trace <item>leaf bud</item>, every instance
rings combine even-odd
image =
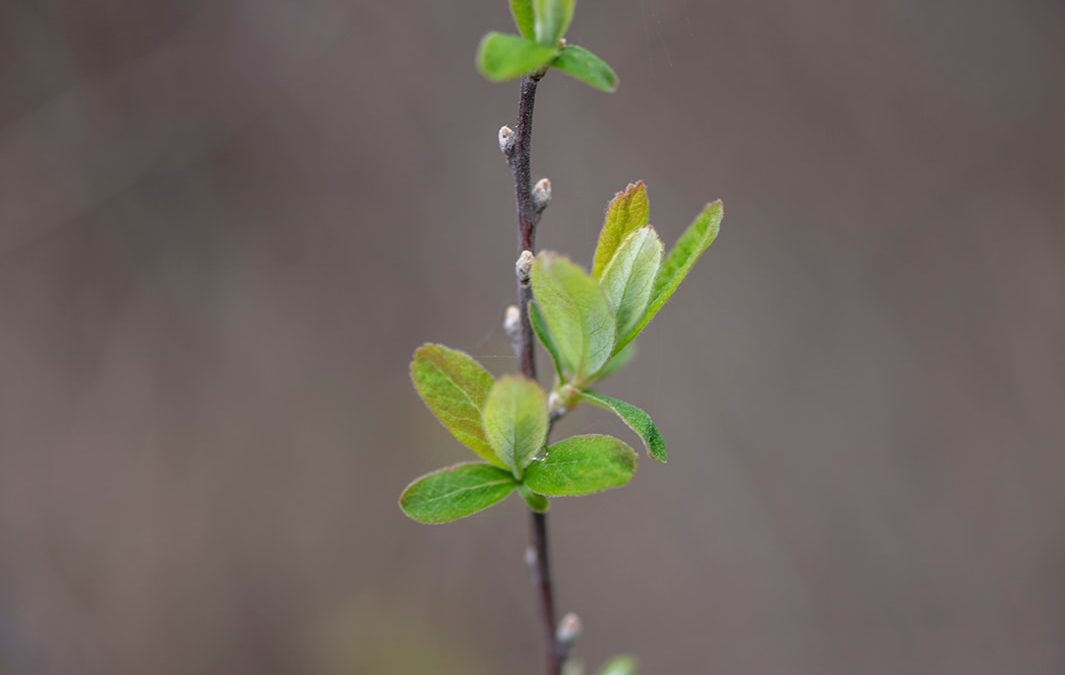
[[[534,577],[538,576],[538,566],[539,558],[536,549],[529,545],[525,550],[524,555],[524,561],[530,572]]]
[[[579,389],[570,384],[565,384],[552,391],[548,398],[548,404],[549,414],[555,417],[559,417],[564,414],[577,403],[580,393]]]
[[[504,125],[499,129],[498,136],[498,140],[500,151],[505,155],[509,156],[513,151],[516,139],[513,130],[508,126]]]
[[[511,340],[518,340],[521,336],[521,313],[519,309],[516,305],[509,305],[505,311],[503,326],[505,332]]]
[[[515,270],[517,278],[520,284],[524,286],[529,284],[530,280],[531,270],[535,257],[533,253],[528,250],[523,250],[515,264]]]
[[[548,397],[548,407],[549,415],[553,418],[558,418],[565,414],[567,410],[564,400],[557,391],[552,391]]]
[[[546,178],[542,178],[536,183],[532,189],[532,196],[535,207],[537,211],[543,211],[550,202],[552,194],[550,181]]]
[[[569,612],[563,616],[557,627],[556,634],[558,641],[565,645],[572,645],[580,636],[582,629],[581,619],[574,612]]]

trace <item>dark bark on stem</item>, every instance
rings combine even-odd
[[[564,657],[564,649],[557,637],[557,627],[553,588],[549,560],[549,551],[547,525],[547,514],[531,511],[529,547],[532,553],[529,561],[533,567],[532,576],[539,600],[544,633],[546,662],[548,675],[560,675]]]
[[[514,178],[519,240],[519,256],[524,250],[535,254],[535,236],[542,209],[537,206],[532,194],[531,169],[531,150],[533,115],[537,87],[543,73],[522,77],[513,148],[506,154]],[[549,558],[547,514],[531,512],[529,547],[527,557],[539,601],[546,651],[547,675],[560,675],[565,655],[565,649],[558,639],[554,591]],[[518,305],[520,312],[520,337],[516,345],[523,375],[531,379],[536,379],[536,369],[533,332],[528,315],[528,305],[532,298],[532,289],[528,279],[519,274],[518,289]]]
[[[519,255],[525,250],[535,254],[535,235],[540,216],[532,195],[531,172],[531,149],[534,105],[537,88],[541,75],[522,77],[513,149],[508,158],[514,180],[518,221]],[[528,314],[528,304],[532,297],[532,289],[527,280],[518,280],[518,306],[521,313],[521,347],[519,356],[522,372],[527,378],[536,379],[536,370],[533,333]]]

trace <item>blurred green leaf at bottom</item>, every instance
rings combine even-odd
[[[629,655],[619,655],[609,660],[600,670],[598,675],[635,675],[637,672],[637,662],[635,658]]]

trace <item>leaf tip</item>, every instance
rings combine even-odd
[[[552,250],[544,250],[536,254],[534,264],[541,263],[546,265],[563,264],[569,264],[578,267],[582,267],[566,255]]]
[[[709,223],[708,234],[711,242],[717,237],[724,214],[724,205],[722,199],[718,198],[704,206],[703,215],[709,219]]]
[[[719,219],[724,215],[724,205],[722,199],[718,198],[706,204],[703,210],[703,212],[716,217]]]
[[[415,370],[419,361],[425,358],[429,350],[433,348],[433,343],[426,342],[416,348],[412,354],[408,369],[412,381],[417,387],[417,380]]]
[[[495,32],[488,32],[479,41],[475,57],[475,66],[477,70],[482,76],[491,81],[495,81],[487,66],[487,47]]]
[[[416,479],[406,486],[400,495],[397,504],[404,515],[411,520],[420,524],[435,524],[431,521],[425,520],[419,517],[417,513],[408,507],[409,496],[413,488],[419,479]]]
[[[622,199],[620,198],[630,199],[638,193],[646,192],[646,184],[642,179],[638,179],[629,183],[628,183],[624,190],[619,191],[615,194],[614,199]]]

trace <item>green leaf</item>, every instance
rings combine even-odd
[[[510,10],[516,26],[523,37],[529,40],[535,40],[534,14],[532,4],[532,0],[510,0]]]
[[[634,657],[627,655],[622,655],[611,658],[599,671],[599,675],[636,675],[637,671],[637,662]]]
[[[593,260],[592,274],[596,279],[600,278],[607,265],[626,236],[637,229],[646,225],[648,221],[649,203],[646,188],[642,180],[628,185],[625,190],[617,193],[608,205],[603,227],[600,233]]]
[[[673,248],[663,262],[656,276],[649,303],[643,317],[615,346],[615,352],[633,339],[657,313],[678,287],[702,253],[710,246],[717,237],[723,215],[723,203],[718,200],[707,205],[680,237]]]
[[[551,357],[555,368],[556,373],[560,382],[564,380],[561,359],[557,348],[549,332],[543,316],[535,302],[531,301],[528,308],[530,323],[539,340]]]
[[[637,352],[636,343],[632,341],[615,354],[595,375],[592,379],[597,380],[604,379],[629,363],[635,356]]]
[[[557,52],[555,48],[513,35],[495,32],[491,32],[484,37],[480,44],[476,61],[478,69],[485,78],[497,82],[516,78],[546,66],[554,59]]]
[[[611,356],[615,332],[615,323],[602,292],[596,282],[579,267],[566,258],[557,254],[546,252],[537,256],[531,272],[534,295],[564,367],[578,378],[597,372]]]
[[[544,496],[531,490],[527,485],[521,484],[518,488],[519,493],[529,507],[534,511],[543,513],[548,511],[549,507],[549,500]]]
[[[617,89],[618,78],[615,72],[607,63],[594,53],[582,47],[575,45],[566,45],[561,51],[552,66],[595,88],[608,93],[613,93]]]
[[[576,496],[589,494],[624,485],[632,478],[636,464],[636,454],[627,444],[611,436],[590,434],[571,437],[549,446],[544,458],[535,460],[527,466],[524,483],[538,493],[549,496]]]
[[[492,388],[484,407],[484,427],[487,439],[499,458],[510,468],[515,477],[521,478],[523,469],[544,446],[548,424],[547,401],[543,391],[536,382],[517,375],[508,375],[499,379]]]
[[[650,457],[664,464],[667,460],[666,447],[658,429],[649,415],[641,409],[629,403],[589,390],[583,390],[580,397],[584,400],[612,411],[631,429],[640,437]]]
[[[493,384],[493,378],[479,363],[465,353],[436,344],[429,343],[419,347],[415,352],[409,368],[413,384],[426,406],[453,435],[458,440],[487,461],[501,467],[506,466],[495,453],[484,434],[482,416],[482,409]]]
[[[543,44],[555,46],[566,32],[572,19],[575,7],[575,0],[533,0],[536,39]]]
[[[625,335],[642,317],[649,301],[655,278],[661,264],[663,246],[657,234],[650,225],[636,230],[626,237],[606,267],[600,281],[607,303],[616,318],[616,334]]]
[[[517,487],[517,483],[508,471],[487,464],[470,463],[455,465],[426,475],[416,480],[405,489],[400,498],[400,507],[408,517],[420,523],[431,524],[447,522],[471,515],[504,499]]]
[[[572,658],[568,658],[563,665],[561,675],[584,675],[584,670],[583,663],[580,661]]]

